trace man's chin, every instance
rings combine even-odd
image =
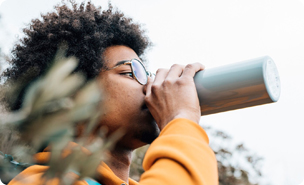
[[[159,136],[160,132],[160,130],[155,121],[152,121],[154,122],[149,125],[149,128],[146,128],[142,129],[140,133],[137,133],[137,136],[140,141],[146,144],[150,144]]]
[[[159,133],[157,134],[151,135],[150,133],[149,135],[147,134],[143,135],[140,139],[143,143],[147,144],[151,144],[159,135]]]

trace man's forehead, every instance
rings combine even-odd
[[[106,49],[103,54],[104,66],[110,68],[120,64],[124,62],[121,61],[129,61],[135,58],[140,60],[138,56],[135,52],[134,50],[129,47],[121,45],[117,45],[119,46],[111,46]]]

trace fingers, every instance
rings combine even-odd
[[[167,69],[158,69],[156,73],[155,78],[153,83],[154,85],[158,85],[162,84],[164,80],[167,76],[169,70]]]
[[[180,65],[175,64],[173,65],[172,66],[169,72],[168,73],[167,77],[166,78],[167,80],[171,80],[176,79],[176,78],[181,76],[185,67],[186,66]]]
[[[185,68],[182,74],[182,76],[187,76],[194,77],[197,72],[203,70],[205,68],[204,65],[203,65],[199,63],[194,63],[192,64],[188,64]]]
[[[173,80],[179,77],[186,76],[193,78],[197,72],[204,69],[205,68],[204,65],[203,65],[199,63],[192,63],[194,64],[189,64],[186,66],[174,64],[170,69],[171,70],[165,69],[159,69],[157,70],[155,78],[153,82],[154,85],[161,85],[165,80],[168,81],[175,81]]]

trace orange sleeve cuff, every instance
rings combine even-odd
[[[214,185],[218,184],[218,176],[216,159],[214,153],[209,146],[209,140],[205,131],[196,123],[187,119],[181,118],[172,120],[161,132],[160,135],[151,145],[146,154],[143,164],[143,166],[146,171],[142,176],[140,184],[150,185],[155,184],[170,184],[207,185],[211,184]]]

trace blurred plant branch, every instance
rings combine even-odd
[[[261,166],[263,158],[260,157],[245,147],[244,144],[239,144],[235,145],[231,143],[232,138],[227,134],[222,131],[217,130],[209,127],[205,129],[212,138],[210,145],[215,153],[218,162],[219,178],[219,185],[259,185],[259,179],[262,177]]]
[[[65,50],[63,46],[58,52],[49,71],[44,76],[33,82],[26,92],[24,100],[21,109],[16,112],[7,113],[4,120],[1,118],[10,129],[12,126],[20,131],[20,141],[31,147],[15,146],[15,153],[22,153],[21,158],[26,159],[30,164],[35,162],[31,160],[33,155],[48,145],[51,149],[51,155],[48,164],[49,168],[44,175],[45,180],[57,177],[61,180],[62,184],[73,184],[74,181],[89,177],[93,178],[95,174],[96,169],[102,160],[106,160],[104,152],[114,146],[115,142],[123,135],[123,131],[119,130],[105,140],[105,129],[100,129],[99,136],[92,139],[92,133],[96,127],[99,120],[102,101],[102,94],[96,81],[85,82],[84,77],[79,73],[72,73],[78,64],[77,58],[71,57],[65,58]],[[71,149],[71,153],[63,159],[62,155],[63,151],[71,141],[76,141],[78,146]],[[77,124],[85,124],[85,128],[82,136],[75,139]],[[66,174],[71,171],[78,173],[78,178],[68,178]],[[89,149],[89,154],[82,152],[81,147]],[[3,170],[8,169],[5,165],[0,166]],[[11,84],[10,88],[14,88],[13,86],[19,84]]]

